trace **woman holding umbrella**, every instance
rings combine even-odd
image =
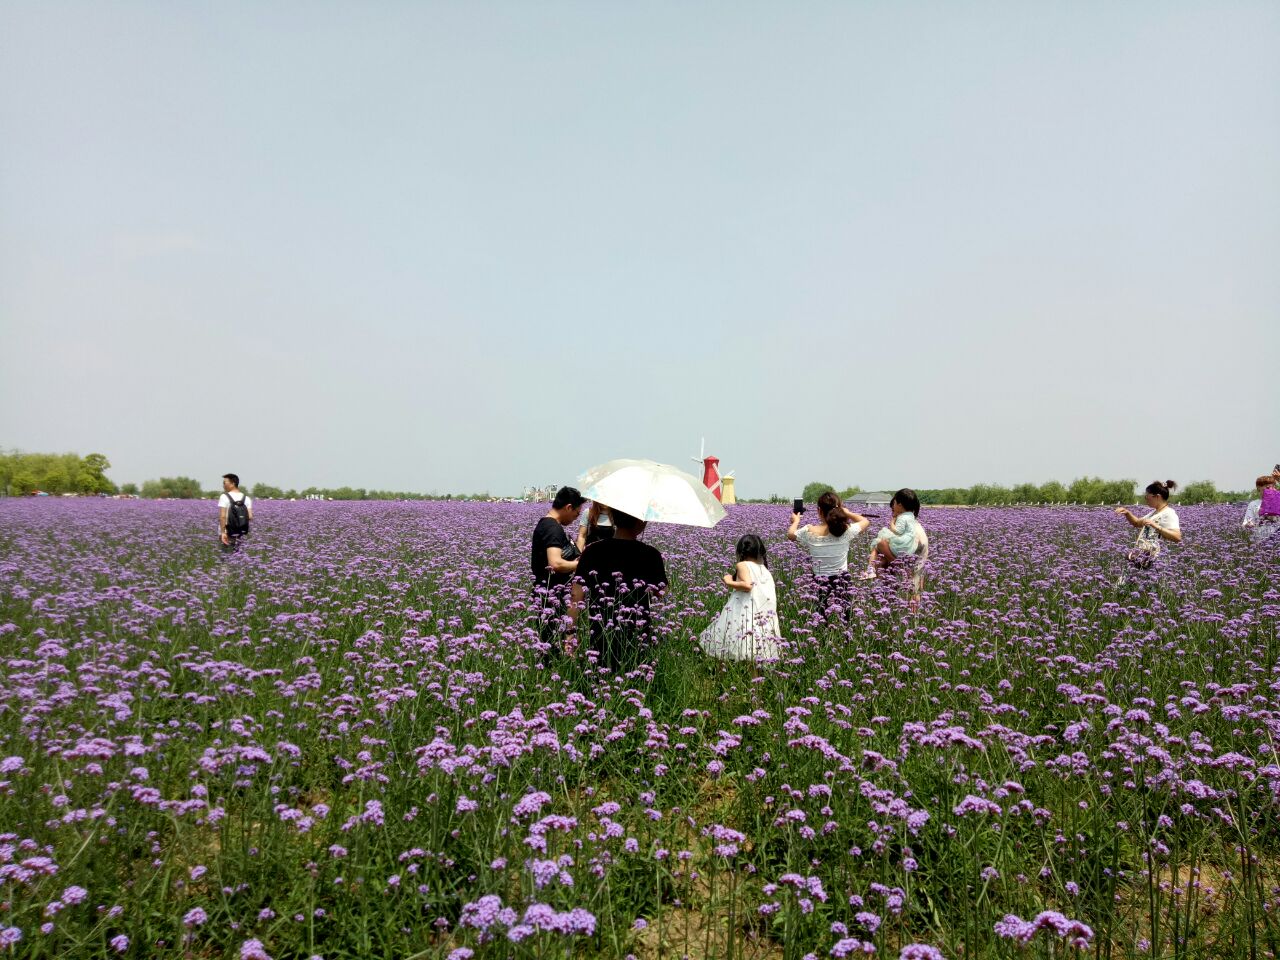
[[[576,620],[571,633],[576,635],[579,609],[586,605],[589,615],[591,648],[597,652],[600,664],[618,672],[626,672],[638,663],[645,647],[651,644],[650,617],[650,595],[665,592],[667,581],[664,559],[657,549],[640,541],[646,523],[622,511],[608,508],[614,532],[613,536],[591,544],[580,558],[572,588],[571,616]]]
[[[711,527],[725,516],[724,508],[697,479],[671,466],[644,460],[613,460],[588,471],[578,479],[586,497],[605,506],[612,522],[614,537],[590,544],[581,556],[573,585],[572,616],[579,625],[584,604],[589,622],[591,648],[597,651],[601,664],[616,671],[627,671],[640,661],[653,639],[650,618],[650,597],[663,593],[668,582],[661,552],[639,540],[649,522]]]

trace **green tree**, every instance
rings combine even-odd
[[[81,459],[77,479],[77,488],[80,493],[115,493],[115,486],[105,475],[105,471],[111,467],[110,462],[102,453],[92,453]]]
[[[34,474],[20,466],[12,475],[9,485],[15,495],[24,495],[33,492],[38,489],[38,483]]]
[[[1017,485],[1010,490],[1010,502],[1023,504],[1040,502],[1039,489],[1035,484],[1027,483]]]
[[[802,497],[806,503],[816,503],[823,493],[834,490],[833,485],[817,482],[812,482],[805,485],[802,492]]]
[[[141,495],[148,498],[191,499],[198,499],[204,496],[199,481],[189,477],[175,477],[146,481],[142,486]]]
[[[1190,483],[1177,494],[1177,501],[1181,504],[1192,504],[1213,503],[1218,501],[1218,492],[1214,483],[1209,480],[1201,480]]]
[[[1074,479],[1067,490],[1067,497],[1070,502],[1077,503],[1093,503],[1098,502],[1098,487],[1102,481],[1087,476]]]
[[[1057,481],[1050,481],[1041,485],[1038,490],[1038,499],[1043,502],[1052,503],[1061,503],[1067,501],[1067,488],[1061,483]]]
[[[119,493],[134,496],[138,495],[139,491],[138,485],[134,483],[126,483],[120,486]]]
[[[52,494],[75,492],[75,482],[79,472],[79,458],[74,455],[60,455],[38,454],[35,457],[39,489]]]
[[[27,453],[14,450],[8,452],[0,451],[0,493],[18,494],[39,490],[54,494],[112,492],[115,486],[105,476],[105,470],[111,465],[103,454],[91,454],[83,459],[76,454]]]
[[[252,489],[251,493],[253,498],[270,499],[285,499],[285,495],[284,491],[277,487],[263,483],[256,483]]]
[[[976,484],[970,491],[968,502],[977,505],[998,505],[1010,502],[1010,492],[1002,486],[991,484]]]
[[[1113,504],[1125,504],[1133,502],[1136,483],[1133,479],[1121,479],[1119,480],[1107,481],[1103,483],[1100,491],[1101,495],[1100,503]]]

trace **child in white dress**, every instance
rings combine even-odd
[[[712,657],[730,660],[775,660],[781,657],[775,583],[767,565],[767,549],[759,535],[747,534],[739,539],[736,546],[736,563],[734,573],[725,575],[722,582],[732,590],[730,598],[718,616],[701,634],[699,642],[703,650]]]

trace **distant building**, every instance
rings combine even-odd
[[[889,492],[877,491],[879,492],[861,492],[852,495],[846,498],[846,503],[867,506],[887,506],[892,500],[893,494]]]

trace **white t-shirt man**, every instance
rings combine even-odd
[[[222,493],[218,500],[219,509],[229,509],[233,498],[237,502],[244,501],[248,509],[252,509],[252,499],[241,491],[236,490]]]
[[[252,498],[237,489],[237,490],[222,493],[218,499],[219,515],[219,535],[222,530],[221,511],[225,510],[229,510],[233,499],[238,503],[244,501],[247,510],[252,511]]]

